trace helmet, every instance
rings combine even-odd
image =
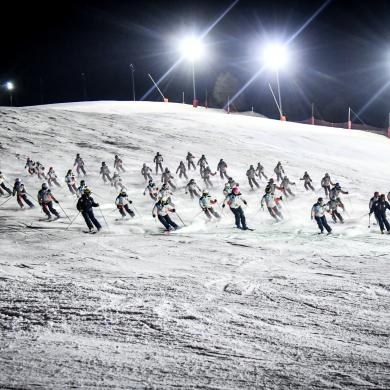
[[[85,180],[81,180],[80,183],[81,186],[85,185]]]
[[[230,177],[228,179],[229,183],[231,181],[233,181],[233,179],[234,178]]]
[[[53,167],[49,167],[49,170],[53,170]]]
[[[115,155],[115,158],[118,158],[118,155]]]
[[[167,172],[168,174],[169,170],[168,168],[167,168],[165,168],[165,172]]]
[[[43,183],[42,185],[42,189],[48,189],[48,187],[47,183]]]
[[[284,176],[284,179],[287,180],[289,178],[286,176]]]
[[[253,165],[250,165],[250,169],[253,169],[254,168]]]
[[[379,196],[379,192],[375,191],[377,192],[374,192],[374,197],[375,197]]]
[[[380,197],[380,199],[385,199],[385,194],[381,194]]]
[[[329,174],[327,173],[325,173],[325,177],[329,177]]]
[[[335,188],[340,189],[341,187],[339,183],[336,183],[335,186]]]
[[[190,179],[190,183],[194,183],[196,181],[194,179]]]
[[[209,193],[209,191],[207,190],[203,190],[203,195],[208,195]]]
[[[164,183],[162,186],[162,189],[167,189],[167,184]]]
[[[143,163],[143,166],[146,166],[146,163]]]
[[[16,183],[17,181],[17,183],[21,181],[20,178],[16,178],[15,181]]]
[[[107,164],[104,162],[102,162],[103,167],[105,165]]]
[[[234,187],[232,191],[233,193],[233,194],[237,195],[241,192],[240,191],[238,187]]]
[[[91,190],[89,188],[85,188],[84,190],[84,194],[86,195],[90,195],[91,194]]]
[[[272,178],[270,178],[269,183],[274,183],[274,179]]]
[[[321,197],[319,197],[318,200],[319,203],[323,202],[323,198]]]
[[[125,190],[122,190],[120,193],[120,195],[124,196],[128,195],[127,194]]]

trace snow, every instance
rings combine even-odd
[[[36,177],[30,178],[23,169],[27,156],[55,169],[61,181],[79,151],[86,162],[87,180],[110,226],[97,235],[81,234],[87,228],[80,216],[66,232],[67,219],[49,223],[37,221],[43,216],[39,209],[21,211],[13,198],[0,208],[0,388],[15,388],[224,388],[341,388],[385,389],[390,387],[389,365],[390,301],[389,262],[390,236],[378,234],[377,226],[368,229],[367,204],[374,191],[389,192],[390,139],[371,133],[280,122],[251,116],[229,115],[221,111],[184,105],[146,102],[85,102],[22,108],[0,108],[0,168],[11,181],[21,176],[29,193],[35,195],[41,184]],[[227,162],[229,174],[239,181],[249,206],[245,211],[248,223],[255,231],[245,232],[234,229],[232,213],[226,209],[220,223],[206,223],[197,206],[180,188],[174,196],[177,210],[188,226],[176,233],[163,235],[151,215],[152,201],[143,192],[145,186],[140,171],[143,161],[150,165],[157,150],[161,152],[168,166],[173,172],[189,150],[198,157],[204,152],[213,170],[221,157]],[[285,222],[274,224],[267,212],[258,211],[262,190],[251,192],[244,175],[248,166],[261,161],[268,175],[280,159],[287,174],[298,185],[291,187],[298,197],[284,204]],[[345,225],[331,224],[335,235],[318,237],[316,225],[310,220],[310,208],[321,193],[319,182],[326,171],[352,194],[342,196],[347,209]],[[127,170],[122,176],[141,217],[122,223],[113,202],[117,193],[113,188],[104,185],[98,175],[101,162],[105,160],[111,169],[115,153],[120,155]],[[64,187],[53,191],[71,218],[77,216],[74,199]],[[300,178],[307,169],[314,181],[316,194],[305,192]],[[213,193],[221,202],[223,181],[215,175]],[[199,172],[189,174],[201,184]],[[176,178],[179,188],[186,183]],[[95,213],[104,226],[98,208]],[[31,223],[40,229],[25,228]]]

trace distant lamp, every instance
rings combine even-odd
[[[195,37],[187,37],[181,41],[180,48],[183,58],[189,60],[192,64],[192,70],[193,92],[193,106],[197,108],[198,102],[196,96],[195,73],[195,62],[202,58],[204,55],[204,46],[201,40]]]
[[[9,81],[7,81],[4,86],[5,88],[9,93],[9,97],[10,105],[11,107],[13,104],[13,94],[14,86],[13,82]]]

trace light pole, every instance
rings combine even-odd
[[[83,71],[83,73],[81,73],[82,84],[83,90],[83,97],[84,101],[87,101],[88,100],[87,89],[86,79],[86,75]]]
[[[132,74],[132,87],[133,101],[135,101],[135,85],[134,76],[135,68],[133,64],[129,64],[131,65],[129,66]]]
[[[13,82],[9,81],[7,83],[6,81],[5,87],[9,93],[9,98],[11,108],[13,105],[13,94],[14,86]]]
[[[195,62],[203,56],[204,52],[204,48],[201,40],[194,37],[190,37],[182,40],[181,47],[182,57],[190,61],[192,66],[192,73],[193,95],[193,106],[196,107],[198,106],[196,91],[196,81],[195,66]]]
[[[280,85],[279,74],[280,69],[284,67],[287,63],[288,59],[288,55],[286,46],[281,44],[270,44],[264,48],[263,59],[266,67],[270,68],[275,73],[277,85],[278,99],[278,109],[280,113],[280,119],[284,119],[282,104],[281,91]]]

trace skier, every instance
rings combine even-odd
[[[197,165],[198,166],[200,167],[200,174],[202,177],[202,173],[205,168],[208,164],[207,160],[204,154],[202,154],[201,158],[198,160]]]
[[[47,179],[46,175],[44,171],[45,171],[45,167],[38,161],[36,163],[36,172],[38,176],[39,179]]]
[[[117,169],[118,173],[120,171],[125,172],[125,169],[123,167],[123,162],[121,158],[120,159],[118,155],[115,155],[114,165],[114,169]]]
[[[51,191],[46,183],[43,183],[41,189],[38,193],[37,198],[38,198],[38,202],[41,206],[42,207],[42,211],[47,215],[48,219],[48,220],[52,220],[52,213],[55,217],[54,220],[60,218],[60,216],[58,212],[53,208],[53,202],[58,204],[58,202],[54,196],[52,195]]]
[[[105,162],[102,162],[102,164],[100,170],[100,175],[102,175],[102,180],[103,178],[104,183],[111,182],[111,178],[110,175],[111,173],[108,167]]]
[[[295,197],[295,195],[291,190],[291,185],[295,185],[295,182],[291,182],[286,175],[284,177],[281,183],[281,186],[283,194],[288,198],[290,194],[293,197]]]
[[[349,194],[349,192],[348,191],[344,191],[341,187],[339,183],[336,183],[334,187],[330,190],[329,195],[330,200],[338,198],[340,193],[343,194]]]
[[[223,209],[227,203],[235,217],[235,223],[237,228],[244,230],[249,230],[246,224],[246,220],[244,212],[242,206],[241,208],[242,203],[247,205],[246,200],[242,198],[242,196],[238,187],[234,187],[229,195],[225,199],[222,205]]]
[[[65,177],[65,181],[67,185],[69,190],[72,194],[76,194],[77,189],[76,184],[76,180],[72,170],[68,170],[68,171]]]
[[[304,186],[307,191],[310,189],[313,191],[315,191],[315,190],[312,184],[312,180],[310,176],[306,170],[302,178],[299,179],[304,181]]]
[[[210,176],[214,176],[216,175],[216,171],[215,173],[212,173],[210,168],[211,167],[207,166],[203,169],[201,176],[205,183],[207,188],[212,187],[213,187],[213,185],[211,181]]]
[[[259,188],[259,184],[257,182],[255,178],[255,176],[258,176],[255,169],[253,165],[250,165],[250,166],[246,173],[247,179],[248,177],[248,182],[252,190],[254,189],[253,186],[254,183],[258,189]]]
[[[168,213],[171,212],[171,213],[175,213],[175,208],[169,208],[169,204],[170,204],[169,200],[167,198],[163,197],[156,202],[153,208],[152,213],[153,218],[156,218],[156,213],[159,220],[165,228],[167,232],[168,232],[172,230],[177,230],[181,228],[170,218],[170,217]]]
[[[282,174],[285,174],[285,172],[280,161],[279,161],[274,169],[274,171],[277,176],[277,182],[281,181],[283,179]]]
[[[324,202],[322,197],[320,197],[316,203],[312,206],[311,215],[311,220],[315,219],[320,230],[319,234],[323,234],[324,228],[327,230],[328,234],[331,234],[332,230],[328,224],[326,219],[325,212],[326,211]]]
[[[214,210],[213,205],[217,204],[217,200],[212,198],[207,190],[204,190],[201,197],[199,199],[199,204],[202,210],[209,219],[212,219],[212,214],[215,218],[220,219],[220,215]]]
[[[332,183],[330,176],[327,172],[324,177],[323,177],[321,181],[321,185],[324,189],[326,198],[327,196],[328,198],[331,190],[331,185],[333,186],[336,184]]]
[[[226,171],[227,167],[227,166],[226,162],[222,159],[221,158],[217,166],[217,171],[219,171],[221,179],[228,178]]]
[[[382,235],[383,234],[384,234],[385,227],[386,229],[388,234],[390,234],[390,225],[387,219],[386,213],[386,209],[390,210],[390,205],[388,201],[386,201],[386,199],[385,194],[381,194],[378,200],[374,202],[370,210],[370,216],[373,212],[379,224]]]
[[[279,209],[278,205],[279,203],[282,199],[282,197],[277,197],[272,193],[271,192],[270,188],[266,188],[265,193],[262,198],[261,201],[261,208],[264,209],[264,203],[265,203],[270,215],[277,221],[282,220],[283,220],[283,216]]]
[[[193,153],[188,152],[186,158],[186,159],[188,166],[188,170],[191,170],[191,166],[195,171],[196,169],[195,165],[193,161],[195,157],[191,154]]]
[[[5,195],[4,191],[2,190],[5,190],[8,194],[10,196],[12,195],[12,191],[5,185],[6,179],[5,175],[0,171],[0,194],[1,196]]]
[[[141,174],[143,175],[145,182],[149,180],[152,180],[152,176],[151,175],[152,169],[145,164],[147,163],[143,163],[143,165],[141,169]]]
[[[35,162],[28,157],[27,160],[25,167],[25,170],[27,167],[28,171],[28,172],[31,176],[35,174]]]
[[[77,197],[80,198],[84,192],[87,187],[86,182],[85,184],[85,180],[81,180],[80,183],[79,187],[77,188],[76,193]]]
[[[264,172],[264,168],[261,164],[260,161],[257,166],[256,171],[257,175],[261,181],[261,177],[262,175],[265,179],[269,179],[268,178],[265,174]]]
[[[54,183],[57,187],[61,187],[57,180],[57,176],[53,168],[54,167],[50,167],[48,172],[47,174],[48,180],[48,184],[51,188]]]
[[[163,169],[162,165],[163,159],[162,155],[158,152],[157,153],[153,160],[155,164],[156,174],[158,174],[158,170],[161,169],[162,174],[163,173]]]
[[[176,187],[172,182],[173,177],[168,168],[165,168],[165,170],[162,174],[161,178],[161,182],[166,185],[169,185],[172,189],[173,191],[176,190]]]
[[[158,192],[159,192],[159,188],[157,187],[153,181],[153,179],[150,179],[147,186],[146,187],[143,193],[143,195],[146,195],[146,191],[148,191],[150,196],[152,200],[156,201]]]
[[[157,195],[157,199],[159,200],[164,198],[165,199],[167,200],[167,203],[173,206],[175,206],[174,205],[171,198],[173,195],[172,191],[170,190],[168,184],[163,184],[160,190]]]
[[[179,171],[179,178],[182,178],[183,175],[188,181],[188,177],[186,173],[186,169],[185,165],[183,161],[180,161],[180,163],[176,171],[176,173],[177,175]]]
[[[87,187],[79,200],[78,199],[77,205],[77,209],[82,215],[88,227],[90,232],[93,232],[94,226],[97,228],[97,232],[101,230],[101,226],[99,222],[94,215],[93,207],[99,207],[99,204],[95,202],[91,195],[91,190]]]
[[[327,206],[332,218],[335,224],[336,222],[337,224],[337,219],[339,219],[340,223],[344,223],[343,217],[341,215],[338,211],[338,207],[340,207],[343,211],[345,210],[345,206],[344,205],[341,201],[340,198],[335,198],[337,199],[332,199],[327,202],[326,206]]]
[[[272,178],[270,178],[268,183],[265,189],[266,191],[269,190],[269,193],[273,195],[274,194],[276,190],[283,191],[283,187],[278,186],[274,181],[274,179]]]
[[[132,201],[128,199],[128,196],[125,190],[121,190],[115,201],[115,203],[123,219],[124,218],[126,217],[126,212],[133,218],[135,217],[135,213],[129,208],[129,204],[132,204]]]
[[[114,172],[113,176],[111,180],[111,186],[114,186],[116,190],[117,189],[119,188],[122,189],[124,188],[124,186],[122,182],[122,180],[118,172]]]
[[[82,158],[81,158],[79,153],[77,153],[76,156],[74,164],[74,167],[76,167],[76,171],[78,175],[79,177],[80,175],[80,171],[82,171],[84,176],[86,175],[85,164]]]
[[[185,194],[190,193],[191,199],[194,199],[194,196],[199,197],[201,192],[201,190],[197,184],[196,183],[194,179],[191,179],[188,183],[185,188]],[[198,190],[199,192],[199,193],[197,192]]]
[[[35,208],[32,202],[27,198],[27,193],[24,185],[19,178],[16,178],[15,181],[12,194],[13,196],[17,195],[17,201],[20,207],[23,209],[24,207],[23,201],[31,208]]]

